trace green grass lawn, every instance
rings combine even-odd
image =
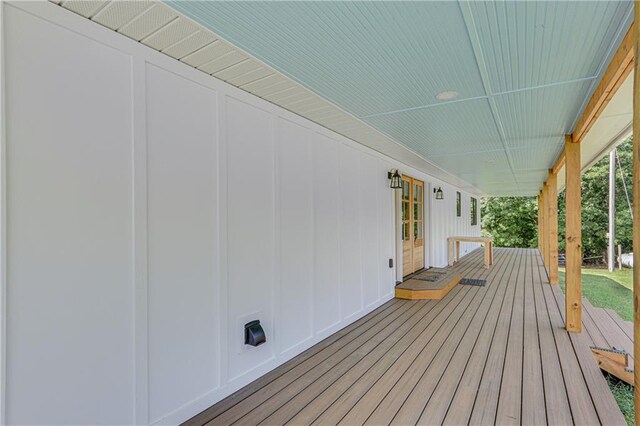
[[[622,412],[628,425],[630,426],[634,425],[634,394],[633,387],[624,382],[620,381],[609,375],[607,375],[607,381],[614,397]]]
[[[620,284],[629,289],[633,289],[633,282],[632,269],[623,268],[622,270],[615,269],[611,274],[607,269],[599,268],[583,268],[583,275],[587,274],[600,276],[607,277],[613,280],[618,284]]]
[[[615,310],[625,321],[633,321],[633,303],[632,282],[632,270],[629,269],[617,270],[610,274],[606,269],[596,269],[584,268],[582,274],[582,293],[595,307],[609,308]],[[565,274],[562,268],[559,274],[559,280],[563,293],[565,288]]]
[[[633,321],[632,269],[615,270],[612,274],[605,269],[582,268],[582,293],[595,307],[608,308],[615,310],[624,320]],[[628,424],[634,425],[634,398],[633,387],[608,375],[607,380],[611,390]],[[565,287],[565,273],[562,268],[559,272],[559,283],[564,293]]]

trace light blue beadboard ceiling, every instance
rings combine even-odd
[[[426,2],[240,1],[170,1],[169,5],[415,152],[487,193],[495,195],[536,195],[563,144],[565,134],[570,132],[631,22],[633,2],[629,1],[509,1],[505,2],[455,1]],[[450,101],[438,101],[436,94],[455,90],[460,96]]]

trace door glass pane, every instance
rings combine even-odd
[[[422,239],[424,234],[423,233],[423,222],[421,221],[419,222],[417,222],[418,228],[417,238],[418,238]]]
[[[403,222],[402,227],[403,240],[407,240],[408,241],[410,239],[409,234],[409,226],[408,222]]]
[[[402,204],[402,220],[409,220],[409,202],[407,201],[403,201]]]
[[[403,181],[403,185],[402,196],[403,199],[409,199],[410,195],[410,189],[409,182],[407,181]]]
[[[418,202],[421,190],[420,192],[420,186],[415,184],[413,186],[413,198],[414,202]]]

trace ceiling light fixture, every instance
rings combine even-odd
[[[445,92],[441,92],[436,95],[436,99],[440,100],[441,101],[447,101],[452,100],[458,97],[459,93],[455,91],[443,91]]]

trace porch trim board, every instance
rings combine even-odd
[[[580,143],[593,125],[599,118],[604,110],[619,88],[633,69],[635,52],[634,45],[635,22],[633,22],[627,33],[610,62],[601,80],[594,92],[573,131],[573,138],[576,143]]]

